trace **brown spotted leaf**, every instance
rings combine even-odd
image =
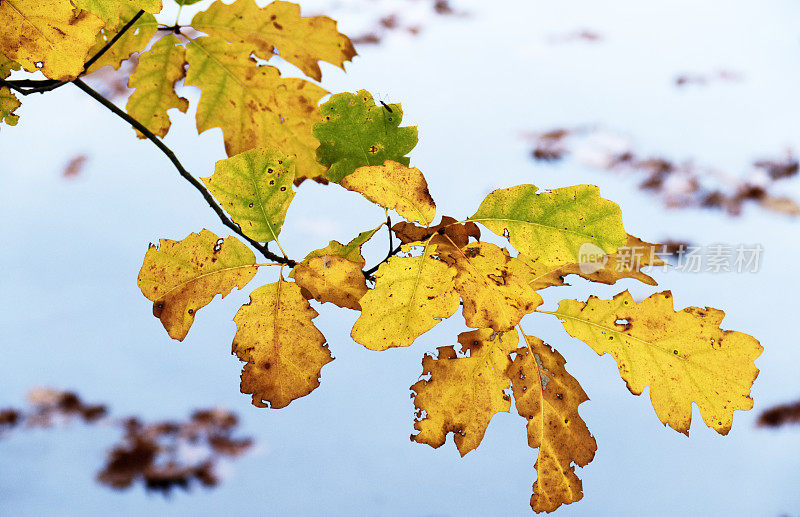
[[[410,222],[402,221],[395,224],[392,228],[398,238],[404,244],[426,240],[429,236],[438,233],[445,235],[459,248],[467,245],[470,237],[479,241],[481,236],[479,227],[473,222],[469,221],[462,224],[456,224],[457,220],[448,216],[443,216],[439,224],[431,227],[422,227]]]
[[[564,327],[569,334],[585,342],[600,355],[610,353],[618,363],[620,374],[633,394],[638,395],[649,385],[651,402],[660,420],[674,429],[688,435],[692,414],[692,403],[697,404],[705,424],[724,435],[730,431],[734,410],[750,410],[754,404],[749,394],[758,371],[753,362],[763,350],[757,339],[743,333],[719,328],[725,312],[711,308],[688,307],[680,311],[674,311],[671,291],[656,293],[639,303],[635,302],[629,292],[625,291],[608,300],[601,300],[593,296],[586,302],[563,300],[552,314],[563,320]]]
[[[292,275],[298,285],[307,290],[313,298],[321,302],[330,302],[340,307],[361,310],[359,301],[368,290],[365,277],[362,271],[362,265],[337,255],[325,255],[311,258],[306,262],[297,265],[292,271]]]
[[[307,395],[319,386],[319,380],[322,367],[333,360],[322,333],[316,328],[312,321],[318,314],[302,295],[298,284],[282,280],[265,285],[252,292],[251,301],[240,309],[234,318],[237,326],[237,331],[233,341],[233,353],[247,363],[242,372],[241,393],[252,394],[252,403],[259,407],[283,408],[296,399]]]
[[[411,437],[413,441],[427,444],[435,448],[444,444],[448,433],[453,433],[456,445],[462,457],[480,444],[491,418],[498,412],[508,412],[510,408],[510,396],[503,391],[510,387],[511,382],[505,372],[511,365],[509,354],[515,351],[518,341],[517,332],[503,333],[494,333],[487,328],[463,333],[458,338],[462,353],[458,354],[453,346],[438,347],[438,358],[426,355],[423,359],[423,376],[430,375],[429,380],[421,380],[411,387],[417,414],[414,426],[418,433]]]
[[[151,245],[146,254],[138,279],[138,285],[144,296],[153,301],[153,312],[160,320],[171,337],[181,341],[185,338],[193,322],[196,311],[207,305],[218,293],[225,297],[235,287],[241,289],[253,278],[258,268],[255,256],[250,249],[235,237],[220,238],[204,228],[199,234],[193,233],[181,241],[161,239],[159,246]]]
[[[530,503],[534,512],[552,512],[562,505],[579,501],[582,497],[582,483],[575,473],[575,466],[585,466],[592,460],[596,451],[596,442],[578,412],[578,406],[589,399],[578,382],[566,371],[564,358],[556,351],[536,337],[525,336],[528,346],[519,348],[513,363],[508,369],[508,375],[511,379],[516,408],[519,414],[527,420],[528,445],[539,450],[536,465],[537,476]]]

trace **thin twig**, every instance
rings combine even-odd
[[[390,251],[390,254],[394,247],[393,242],[393,237],[391,219],[387,210],[387,226],[389,237],[389,253]]]
[[[118,33],[91,58],[84,64],[83,71],[81,75],[86,73],[93,64],[101,57],[122,37],[124,33],[128,31],[145,12],[144,10],[139,10],[136,15],[124,25]]]
[[[171,149],[166,146],[163,141],[143,125],[79,79],[74,79],[73,84],[97,101],[113,113],[127,122],[157,146],[169,159],[182,177],[198,190],[208,204],[217,215],[223,224],[247,241],[265,257],[273,261],[293,267],[296,265],[296,261],[276,255],[268,250],[264,244],[255,241],[243,233],[239,226],[232,222],[218,205],[212,196],[203,185],[184,168]]]

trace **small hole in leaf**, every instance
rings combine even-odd
[[[193,314],[194,310],[192,309],[188,309],[188,313],[191,314]]]
[[[286,191],[286,187],[284,186],[283,186],[279,189],[282,191]]]
[[[253,208],[254,204],[253,203],[249,203],[249,208]]]

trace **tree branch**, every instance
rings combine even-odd
[[[173,164],[181,176],[189,182],[203,197],[207,203],[217,215],[222,223],[238,235],[246,240],[265,257],[273,261],[293,267],[296,265],[296,261],[277,255],[269,251],[265,245],[255,241],[243,233],[239,226],[230,220],[205,187],[184,168],[171,149],[166,146],[161,139],[149,130],[141,123],[84,83],[81,79],[74,79],[72,83],[112,112],[127,122],[157,146]]]

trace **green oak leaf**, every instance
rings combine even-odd
[[[371,165],[381,165],[387,160],[392,160],[408,166],[411,160],[406,156],[415,146],[418,140],[417,127],[399,127],[403,113],[400,104],[376,105],[371,94],[365,90],[360,90],[357,94],[343,93],[333,95],[330,100],[321,106],[321,112],[325,121],[314,125],[313,136],[321,142],[317,150],[317,161],[323,165],[330,167],[325,176],[329,181],[338,182],[359,167]]]
[[[591,185],[578,185],[538,193],[535,185],[520,185],[511,188],[495,190],[486,197],[470,220],[481,223],[499,236],[506,235],[511,243],[518,251],[534,261],[552,267],[581,262],[581,251],[593,251],[599,249],[606,254],[612,254],[627,242],[627,235],[623,227],[619,205],[600,197],[598,187]]]
[[[269,242],[277,239],[291,201],[294,196],[293,183],[295,176],[294,159],[288,157],[278,150],[269,148],[257,148],[236,155],[216,163],[214,174],[202,180],[211,192],[241,228],[244,234],[258,242]]]

